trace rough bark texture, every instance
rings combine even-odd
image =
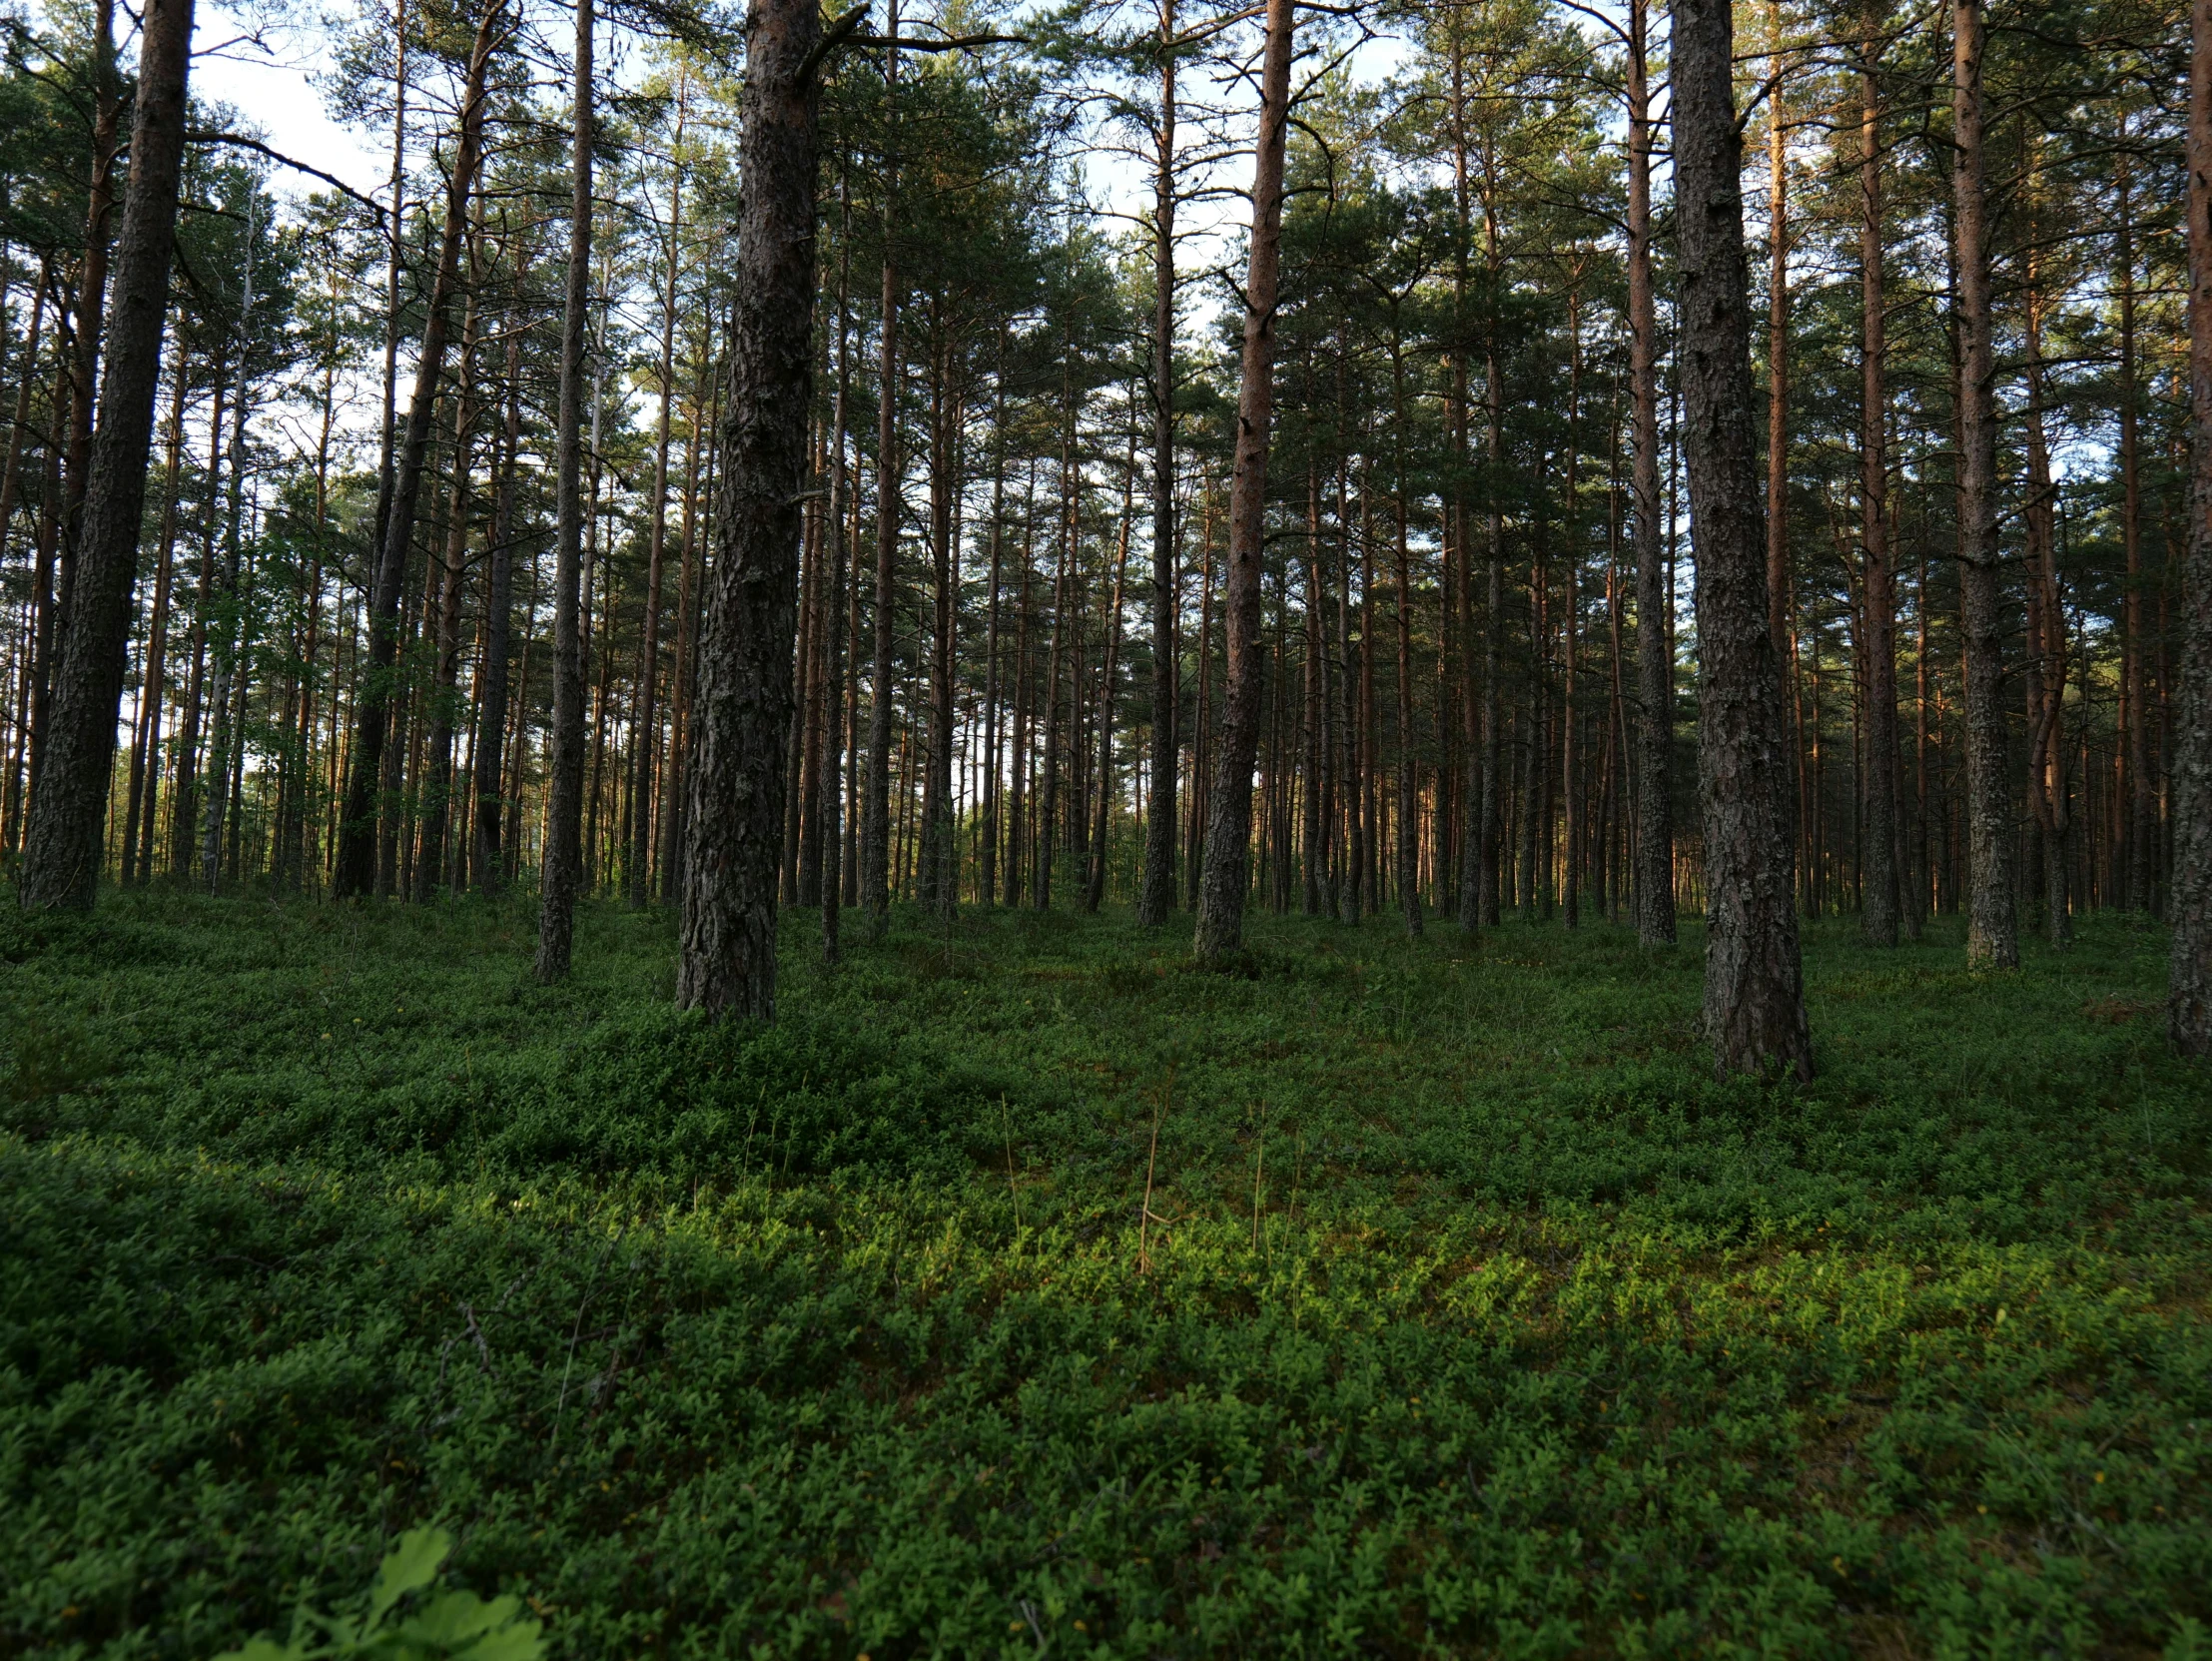
[[[2212,1055],[2212,0],[2193,0],[2188,145],[2190,371],[2194,463],[2177,658],[2180,666],[2173,765],[2174,870],[2169,911],[2173,927],[2169,1016],[2170,1040],[2185,1054]]]
[[[1241,947],[1241,923],[1249,882],[1252,780],[1256,755],[1264,664],[1261,630],[1261,584],[1288,98],[1294,14],[1289,0],[1267,0],[1251,234],[1223,602],[1227,658],[1218,761],[1208,790],[1209,811],[1195,932],[1195,955],[1202,962],[1215,960]]]
[[[355,733],[334,880],[339,897],[365,897],[376,884],[379,787],[383,776],[399,638],[401,589],[428,455],[431,426],[449,331],[449,301],[456,287],[469,198],[481,150],[485,80],[504,0],[493,0],[480,22],[472,45],[446,202],[439,260],[425,305],[425,322],[410,408],[397,454],[389,506],[384,519],[369,608],[369,658],[357,703]]]
[[[1639,943],[1646,948],[1670,947],[1678,939],[1673,870],[1673,817],[1670,786],[1674,740],[1673,669],[1666,568],[1661,535],[1659,394],[1656,305],[1654,296],[1651,185],[1652,133],[1648,76],[1648,8],[1638,0],[1632,5],[1628,79],[1629,156],[1628,283],[1630,378],[1632,534],[1637,586],[1637,662],[1639,706],[1636,740],[1641,798],[1636,840],[1636,912]]]
[[[1888,537],[1886,475],[1885,305],[1882,271],[1880,155],[1878,145],[1878,91],[1873,64],[1875,41],[1870,24],[1861,60],[1860,265],[1862,315],[1861,503],[1862,591],[1866,705],[1861,923],[1868,944],[1896,946],[1899,927],[1896,695],[1894,637],[1894,577]]]
[[[737,273],[730,336],[729,398],[720,438],[724,467],[717,516],[717,548],[700,641],[677,995],[679,1007],[768,1019],[774,1016],[777,903],[794,690],[793,661],[811,385],[819,96],[813,61],[822,30],[816,0],[756,0],[747,18]]]
[[[25,909],[92,906],[102,860],[102,836],[131,623],[130,592],[135,575],[174,240],[186,114],[193,0],[148,0],[144,8],[127,203],[118,245],[107,332],[109,369],[94,441],[65,630],[59,642],[40,787],[31,805],[20,888]]]
[[[1761,484],[1753,440],[1748,298],[1743,232],[1740,141],[1731,78],[1732,17],[1727,0],[1678,0],[1674,14],[1674,117],[1680,226],[1685,442],[1697,568],[1697,610],[1702,674],[1699,699],[1701,801],[1710,900],[1704,1019],[1721,1074],[1787,1069],[1804,1080],[1813,1074],[1794,901],[1793,801],[1777,661],[1769,628]]]
[[[897,174],[895,152],[886,165],[884,184],[884,245],[880,339],[877,521],[868,751],[860,841],[859,899],[867,915],[866,932],[870,940],[881,939],[889,928],[891,828],[892,681],[896,553],[902,507],[897,418],[899,378],[898,331],[900,298],[893,235]],[[886,51],[886,114],[895,124],[899,55],[895,46]],[[898,0],[890,0],[886,36],[896,41],[899,25]]]
[[[1153,221],[1154,306],[1151,368],[1153,407],[1152,547],[1152,723],[1145,851],[1136,911],[1139,924],[1150,929],[1163,923],[1175,906],[1175,844],[1178,767],[1179,670],[1176,646],[1176,560],[1173,489],[1174,180],[1175,107],[1174,6],[1169,0],[1161,6],[1161,93]]]
[[[507,395],[500,474],[492,523],[481,673],[482,688],[472,784],[476,798],[472,827],[471,886],[486,896],[498,893],[503,869],[503,759],[509,707],[513,553],[517,462],[520,439],[520,332],[510,330],[505,361]]]
[[[579,629],[579,571],[582,536],[582,413],[593,222],[592,172],[593,0],[577,0],[574,75],[570,241],[567,260],[557,413],[553,672],[548,789],[541,861],[539,937],[534,972],[542,983],[564,978],[570,965],[575,897],[581,874],[581,820],[584,750],[583,670]]]
[[[1958,504],[1961,607],[1963,612],[1968,840],[1968,964],[2009,969],[2019,962],[2013,880],[2014,818],[2006,781],[2001,616],[1998,593],[1994,385],[1981,100],[1982,17],[1979,0],[1958,0],[1954,7],[1953,162],[1960,351]]]

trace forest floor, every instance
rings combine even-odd
[[[0,1655],[208,1657],[309,1607],[352,1610],[392,1533],[434,1517],[456,1534],[455,1584],[527,1591],[558,1657],[1575,1655],[2207,1656],[2212,1638],[2212,1085],[2162,1051],[2163,933],[2107,918],[2011,975],[1968,975],[1952,920],[1919,945],[1877,954],[1842,919],[1810,931],[1807,975],[1821,1079],[1806,1089],[1715,1083],[1698,1039],[1699,936],[1653,960],[1622,929],[1511,922],[1481,938],[1259,916],[1241,973],[1194,972],[1183,925],[1150,937],[1125,918],[971,912],[949,931],[910,916],[832,975],[817,967],[812,913],[789,915],[779,1027],[716,1030],[672,1013],[673,927],[665,916],[590,909],[567,986],[535,987],[527,907],[357,908],[110,894],[96,918],[0,921]]]

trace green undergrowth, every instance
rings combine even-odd
[[[1843,922],[1811,930],[1807,973],[1821,1077],[1811,1088],[1715,1082],[1696,1036],[1698,945],[1647,958],[1621,930],[1512,922],[1483,936],[1259,917],[1233,971],[1192,970],[1182,929],[1146,936],[1125,919],[974,913],[950,929],[911,917],[825,974],[806,912],[788,917],[781,1023],[767,1032],[674,1016],[668,920],[589,911],[569,984],[535,987],[524,906],[372,909],[110,895],[95,919],[0,923],[0,1654],[207,1657],[359,1595],[397,1534],[433,1522],[453,1535],[452,1586],[525,1597],[556,1656],[2212,1655],[2211,1081],[2162,1052],[2163,937],[2110,919],[2013,975],[1968,975],[1954,928],[1875,954]]]

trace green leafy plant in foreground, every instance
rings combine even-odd
[[[288,1643],[258,1637],[216,1661],[320,1661],[324,1658],[375,1657],[379,1661],[538,1661],[546,1649],[538,1620],[521,1618],[521,1600],[510,1593],[487,1601],[462,1588],[443,1591],[408,1616],[398,1612],[408,1595],[431,1587],[451,1550],[452,1540],[444,1530],[428,1526],[405,1531],[381,1561],[368,1596],[366,1613],[358,1624],[341,1616],[326,1616],[302,1607]]]

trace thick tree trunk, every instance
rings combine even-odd
[[[1637,760],[1639,789],[1635,891],[1639,943],[1648,950],[1673,945],[1677,938],[1673,866],[1672,759],[1674,742],[1673,669],[1666,567],[1663,555],[1659,471],[1659,389],[1651,192],[1652,128],[1648,74],[1648,7],[1644,0],[1632,0],[1628,64],[1629,150],[1628,288],[1632,455],[1630,480],[1637,589]]]
[[[755,0],[746,22],[736,283],[730,337],[730,396],[722,430],[724,464],[716,526],[717,548],[701,641],[677,995],[678,1007],[767,1019],[775,1014],[777,899],[791,721],[799,555],[811,389],[819,105],[816,59],[822,24],[815,0]]]
[[[59,642],[42,780],[31,810],[19,892],[25,909],[92,906],[102,860],[102,835],[130,627],[130,592],[135,574],[174,239],[186,116],[193,0],[145,0],[127,202],[118,247],[108,336],[110,368],[94,442],[66,630]]]
[[[1709,897],[1705,1019],[1720,1074],[1787,1069],[1803,1080],[1813,1075],[1794,899],[1793,807],[1779,671],[1769,624],[1764,528],[1752,427],[1748,309],[1741,188],[1741,145],[1732,86],[1732,18],[1727,0],[1677,0],[1674,13],[1674,119],[1682,276],[1682,354],[1702,675],[1699,699],[1701,796]]]
[[[1151,370],[1153,413],[1151,593],[1152,723],[1145,851],[1136,909],[1139,925],[1150,929],[1161,925],[1175,906],[1179,677],[1176,640],[1176,563],[1174,500],[1173,353],[1175,277],[1174,258],[1176,103],[1175,2],[1160,0],[1160,109],[1156,128],[1152,244],[1154,290]]]
[[[533,972],[541,983],[564,979],[570,968],[575,901],[582,874],[581,824],[585,732],[580,618],[579,569],[583,531],[582,468],[583,409],[593,231],[593,0],[577,0],[573,74],[571,205],[559,376],[555,472],[554,627],[547,791],[541,863],[539,936]]]
[[[1983,32],[1981,0],[1957,0],[1954,7],[1953,164],[1960,348],[1958,511],[1965,693],[1966,788],[1969,830],[1967,960],[1979,968],[2011,968],[2019,962],[2013,874],[2014,812],[2006,779],[2002,617],[1998,591],[1995,382],[1981,99]]]
[[[1265,0],[1266,38],[1261,77],[1249,265],[1244,295],[1243,336],[1223,610],[1227,637],[1227,675],[1218,759],[1209,790],[1209,814],[1194,945],[1199,962],[1215,961],[1242,948],[1241,924],[1249,882],[1252,788],[1264,670],[1260,606],[1282,206],[1294,11],[1289,0]]]
[[[2168,1017],[2171,1042],[2185,1055],[2212,1056],[2212,0],[2193,0],[2187,161],[2191,420],[2193,440],[2190,516],[2176,655],[2181,670],[2174,711],[2172,778],[2175,846],[2169,912],[2173,929]]]
[[[405,430],[396,455],[390,503],[382,527],[369,617],[369,657],[356,702],[356,726],[335,880],[340,897],[366,897],[377,884],[378,803],[396,691],[394,676],[400,633],[400,600],[447,342],[449,301],[457,283],[469,199],[481,153],[486,78],[505,0],[491,0],[472,41],[442,230],[439,261],[426,302],[423,337]]]
[[[1895,606],[1887,504],[1885,339],[1878,88],[1874,68],[1875,39],[1871,24],[1861,47],[1860,201],[1861,357],[1861,477],[1860,492],[1866,712],[1863,784],[1862,933],[1869,944],[1895,947],[1899,930],[1896,695],[1894,634]]]

